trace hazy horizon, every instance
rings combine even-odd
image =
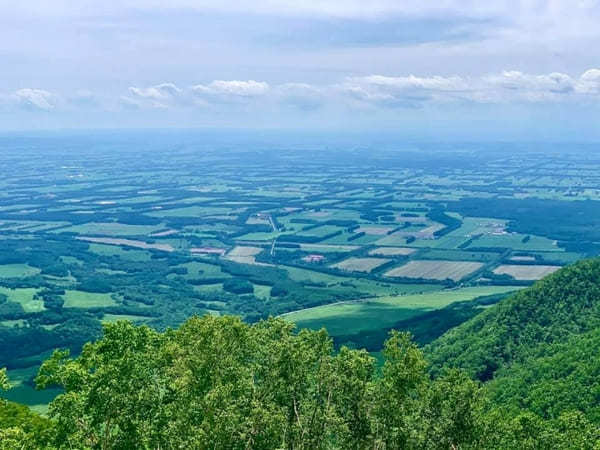
[[[19,5],[0,2],[0,53],[5,68],[0,94],[0,131],[72,129],[220,129],[378,132],[393,132],[402,137],[449,139],[565,140],[600,141],[600,47],[596,45],[599,35],[600,2],[593,0],[574,2],[493,1],[488,3],[447,1],[435,5],[379,0],[368,5],[354,0],[298,3],[282,0],[226,5],[208,0],[175,0],[166,6],[154,1],[96,2],[62,0],[49,5],[38,0]]]

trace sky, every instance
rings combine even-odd
[[[0,0],[0,130],[127,128],[277,129],[388,132],[417,137],[574,140],[600,141],[600,0],[503,1],[499,0],[335,0],[241,0],[229,2],[208,0],[74,0],[23,0]]]

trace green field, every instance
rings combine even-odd
[[[3,265],[0,265],[0,278],[19,278],[31,276],[38,274],[41,272],[39,268],[32,267],[26,264],[7,264]]]
[[[366,330],[383,328],[393,326],[396,322],[417,316],[424,312],[442,308],[454,302],[471,300],[478,297],[489,295],[509,292],[520,288],[513,286],[487,286],[485,287],[471,287],[420,294],[397,296],[379,297],[316,307],[303,310],[285,315],[284,317],[302,327],[314,329],[326,328],[331,335],[337,335],[350,334]]]
[[[97,293],[74,290],[67,290],[63,296],[65,308],[89,308],[113,306],[117,304],[110,293]]]
[[[45,310],[43,302],[41,299],[36,299],[35,296],[40,290],[39,288],[17,288],[13,289],[0,286],[0,294],[6,295],[9,302],[19,303],[25,312],[39,312]]]
[[[143,141],[119,141],[107,136],[91,146],[78,140],[54,141],[44,138],[0,154],[0,164],[10,168],[0,182],[0,344],[0,363],[12,367],[39,366],[41,356],[60,343],[78,350],[86,340],[95,338],[102,322],[126,319],[160,328],[177,327],[190,316],[233,314],[251,322],[288,313],[297,318],[315,311],[324,317],[299,319],[300,325],[330,325],[334,331],[382,327],[465,298],[506,289],[502,284],[511,282],[506,265],[524,287],[546,272],[533,272],[543,266],[563,266],[600,253],[599,164],[581,153],[525,152],[518,148],[485,151],[454,145],[399,145],[396,149],[347,147],[325,149],[300,143],[273,148],[264,142],[221,146],[204,139],[174,144],[169,138],[152,136]]]

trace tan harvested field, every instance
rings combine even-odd
[[[229,252],[225,258],[232,261],[239,263],[246,264],[265,265],[267,264],[256,262],[255,256],[263,250],[261,247],[243,246],[236,246]]]
[[[152,244],[137,240],[114,238],[106,238],[90,237],[82,236],[75,239],[89,242],[113,245],[126,246],[144,249],[150,249],[164,251],[169,252],[173,252],[174,248],[169,244]]]
[[[524,261],[531,262],[535,261],[535,257],[531,256],[514,256],[510,258],[510,260],[515,261]]]
[[[210,254],[223,256],[226,252],[226,249],[214,247],[194,247],[189,249],[192,254]]]
[[[151,237],[164,237],[169,236],[175,234],[176,234],[179,232],[176,230],[171,229],[164,231],[150,234]]]
[[[515,280],[538,280],[556,271],[561,268],[560,266],[542,265],[502,265],[493,270],[493,273],[500,275],[504,275],[504,274],[512,276]]]
[[[392,227],[378,226],[362,226],[355,230],[356,233],[364,232],[365,234],[372,235],[381,235],[381,236],[385,235],[393,229]]]
[[[229,252],[228,256],[241,257],[254,256],[261,252],[262,248],[258,247],[244,246],[236,246]]]
[[[426,279],[441,280],[450,279],[454,281],[458,281],[470,274],[481,268],[483,264],[478,262],[460,261],[430,260],[413,260],[402,266],[393,269],[385,273],[386,276],[391,277],[420,278]]]
[[[331,266],[331,267],[339,269],[346,271],[361,272],[369,273],[376,268],[390,261],[389,259],[377,258],[362,258],[352,257],[345,260]]]
[[[268,218],[264,217],[260,217],[252,216],[247,219],[246,224],[251,225],[270,225],[270,222]]]
[[[401,247],[380,247],[369,251],[369,255],[395,256],[407,256],[415,252],[416,249]]]

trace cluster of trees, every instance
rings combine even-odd
[[[552,421],[531,413],[508,415],[500,408],[488,408],[484,389],[460,370],[451,369],[432,380],[427,373],[427,362],[408,334],[392,332],[383,349],[385,362],[379,371],[375,359],[366,352],[343,347],[336,353],[326,331],[294,331],[293,324],[274,318],[250,326],[232,316],[191,318],[178,329],[159,333],[145,326],[137,327],[127,322],[106,325],[102,339],[86,345],[78,358],[71,359],[67,351],[58,351],[42,365],[36,381],[40,387],[59,386],[65,390],[50,405],[48,421],[31,413],[8,416],[16,407],[6,402],[0,408],[0,449],[51,448],[127,449],[131,448],[330,449],[422,449],[591,448],[600,441],[600,430],[580,413],[567,412]]]

